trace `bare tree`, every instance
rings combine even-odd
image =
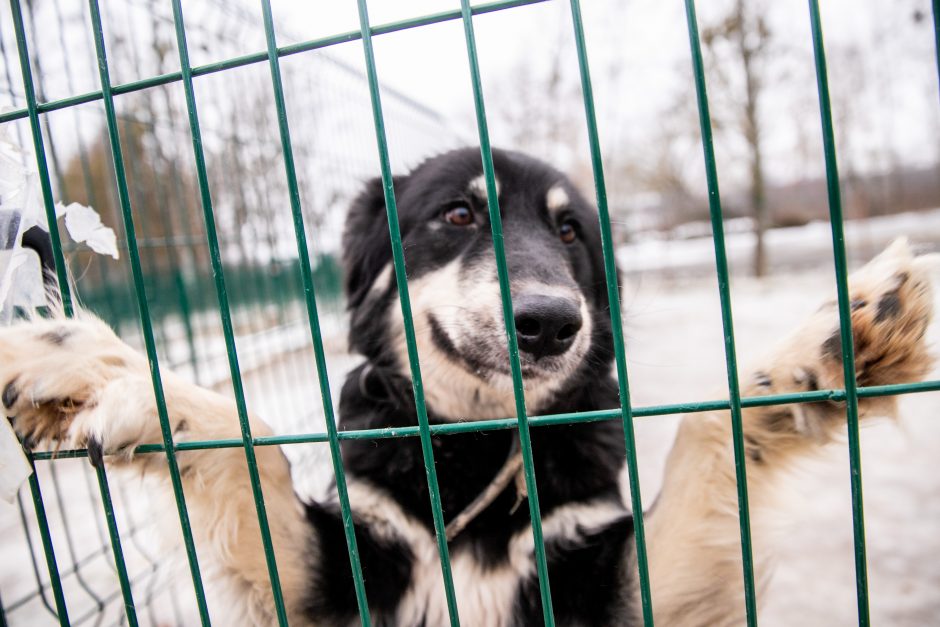
[[[766,86],[765,78],[772,45],[772,32],[766,18],[766,7],[761,0],[735,0],[727,13],[714,24],[703,29],[702,38],[711,70],[724,87],[730,89],[735,78],[727,71],[737,69],[743,84],[743,98],[730,98],[727,117],[715,119],[720,124],[728,125],[741,135],[747,147],[749,199],[754,220],[755,248],[753,271],[756,276],[764,276],[767,270],[764,236],[770,221],[767,206],[763,165],[764,153],[761,120],[761,105]]]

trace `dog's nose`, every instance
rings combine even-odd
[[[523,294],[514,299],[514,316],[519,348],[537,359],[546,356],[561,354],[570,348],[582,325],[582,319],[578,302],[567,298],[534,294],[530,295]]]

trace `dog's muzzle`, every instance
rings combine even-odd
[[[519,348],[537,361],[544,357],[560,355],[567,351],[573,344],[583,324],[579,303],[569,298],[536,294],[522,294],[514,299],[513,310]]]

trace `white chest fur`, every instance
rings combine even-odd
[[[369,524],[372,532],[379,537],[394,538],[409,545],[414,559],[411,583],[401,600],[396,613],[396,624],[406,627],[422,625],[446,625],[450,623],[448,606],[441,563],[433,533],[405,512],[385,494],[368,485],[353,481],[349,485],[351,501],[358,517]],[[520,584],[535,573],[534,547],[531,527],[526,527],[510,539],[507,558],[501,565],[484,567],[471,551],[459,547],[450,553],[451,572],[461,624],[499,627],[511,624],[514,606]],[[577,538],[610,523],[624,515],[624,509],[617,503],[602,501],[566,505],[556,509],[543,519],[543,534],[546,541],[561,539],[577,543]]]

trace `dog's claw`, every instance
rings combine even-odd
[[[101,442],[94,438],[90,438],[88,441],[87,446],[88,457],[92,465],[96,468],[101,468],[103,465],[103,451]]]
[[[19,395],[19,391],[16,385],[16,381],[14,380],[6,384],[2,393],[2,400],[3,404],[7,409],[11,409],[18,399]]]

